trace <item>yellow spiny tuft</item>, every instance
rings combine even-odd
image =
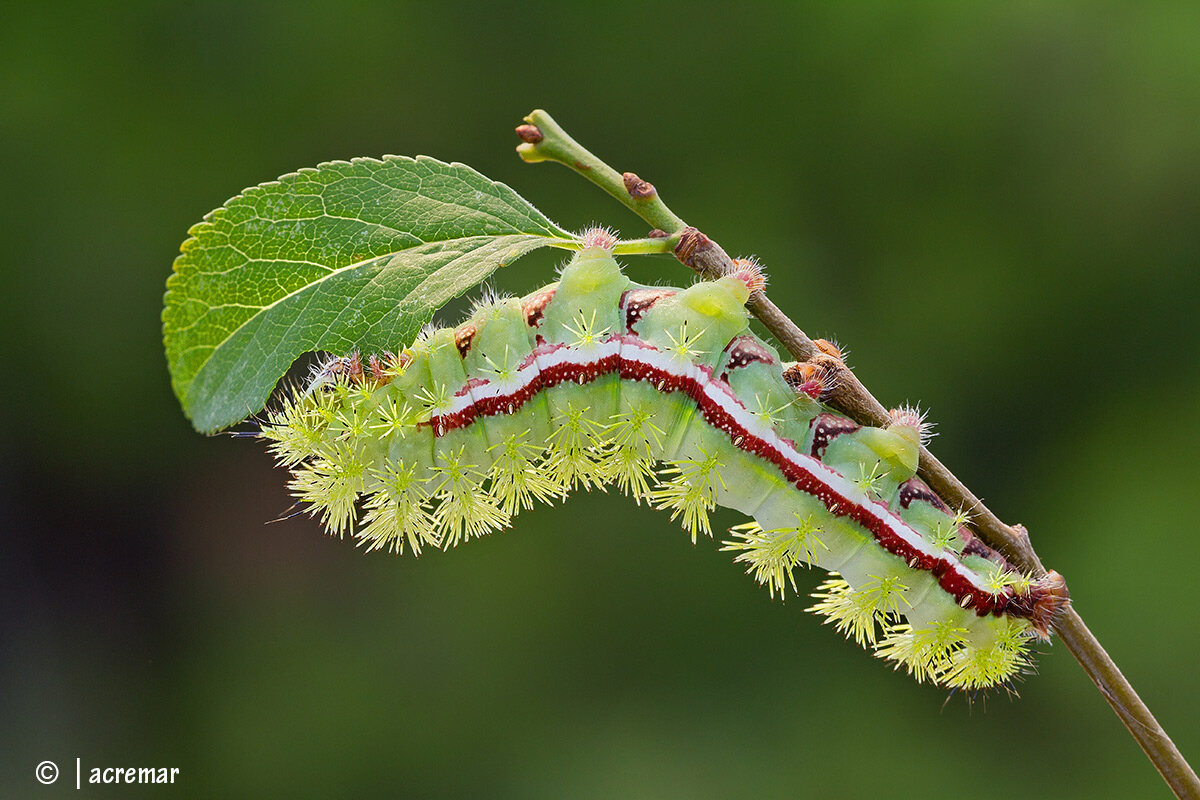
[[[585,416],[590,407],[578,409],[569,401],[558,428],[551,433],[548,442],[550,456],[547,467],[550,479],[557,484],[567,488],[579,486],[590,490],[591,486],[603,487],[605,470],[602,436],[604,431],[603,425]]]
[[[959,531],[959,526],[956,522],[956,518],[948,518],[938,522],[933,529],[930,536],[930,542],[937,550],[949,552],[955,555],[961,553],[963,543]]]
[[[452,408],[453,398],[449,387],[445,384],[441,383],[432,388],[422,387],[416,394],[416,398],[421,404],[422,410],[426,415],[435,416],[444,414]]]
[[[384,487],[370,496],[364,504],[365,514],[362,528],[354,534],[368,550],[387,549],[397,554],[403,554],[405,540],[414,555],[420,555],[423,545],[440,546],[440,537],[428,508],[428,494],[414,478],[415,466],[395,465],[388,463],[383,470],[373,474]]]
[[[611,329],[607,326],[596,327],[596,321],[597,311],[593,309],[590,320],[584,317],[581,311],[573,322],[564,327],[574,335],[574,341],[572,345],[577,348],[585,350],[590,349],[603,340],[609,333]]]
[[[679,327],[678,336],[674,335],[671,331],[664,331],[672,345],[664,350],[678,361],[694,361],[698,355],[702,355],[706,352],[692,347],[703,335],[707,329],[702,329],[689,337],[686,319]]]
[[[872,580],[857,590],[863,595],[863,602],[869,604],[874,610],[877,616],[881,621],[899,616],[901,602],[907,608],[912,608],[904,594],[909,588],[901,582],[897,576],[881,576],[871,575]]]
[[[311,457],[322,442],[327,422],[317,410],[316,405],[305,396],[286,397],[280,410],[268,412],[268,424],[261,427],[260,436],[270,442],[268,449],[282,467],[292,467]]]
[[[742,551],[733,561],[748,564],[747,573],[753,573],[755,580],[761,585],[767,585],[772,597],[778,592],[782,599],[785,593],[785,580],[792,586],[793,592],[799,593],[794,578],[794,569],[801,564],[808,565],[816,561],[815,547],[828,548],[817,538],[820,528],[812,523],[811,516],[802,519],[796,512],[797,526],[764,531],[758,522],[752,521],[729,529],[738,541],[724,541],[722,551]]]
[[[1031,590],[1035,580],[1031,573],[1008,573],[1008,585],[1012,587],[1017,595],[1028,595]]]
[[[996,594],[1004,593],[1009,587],[1013,588],[1016,594],[1027,594],[1032,586],[1033,578],[1028,574],[1018,572],[995,563],[984,577],[985,582],[990,590]]]
[[[930,681],[936,683],[950,664],[953,654],[967,642],[967,630],[949,621],[937,621],[930,628],[914,629],[908,624],[899,624],[891,627],[875,652],[876,656],[896,661],[898,666],[904,666],[909,674],[919,682]]]
[[[712,537],[708,515],[716,506],[715,496],[718,483],[724,489],[724,482],[718,470],[719,458],[701,451],[702,458],[668,462],[670,466],[661,473],[659,477],[670,476],[651,492],[650,499],[658,510],[670,510],[672,522],[682,516],[682,527],[690,534],[692,543],[696,544],[698,531]]]
[[[519,368],[519,361],[513,358],[508,345],[506,344],[502,361],[498,365],[488,354],[483,357],[488,366],[487,372],[494,376],[490,379],[502,385],[507,385],[516,378]]]
[[[839,579],[824,581],[812,595],[818,602],[806,610],[827,616],[826,623],[833,623],[837,631],[850,638],[851,637],[861,646],[875,643],[877,636],[877,613],[874,601],[864,592],[853,589],[846,581]]]
[[[417,416],[408,403],[401,404],[395,398],[387,397],[373,409],[368,423],[368,427],[376,437],[383,439],[396,435],[403,437],[417,424]]]
[[[363,441],[367,436],[369,427],[368,418],[369,414],[361,401],[351,398],[349,402],[335,413],[334,421],[330,428],[338,441],[344,441],[353,444]]]
[[[389,382],[403,375],[412,359],[412,354],[411,350],[406,349],[399,352],[384,352],[382,359],[382,374],[385,380]]]
[[[333,414],[344,406],[349,397],[351,388],[348,376],[344,374],[337,374],[323,383],[314,383],[313,390],[310,395],[322,407],[322,411],[332,419]]]
[[[534,500],[548,504],[567,495],[567,487],[546,474],[541,470],[542,451],[527,440],[531,430],[527,429],[522,433],[509,435],[504,441],[489,448],[489,452],[497,452],[489,494],[498,500],[501,511],[510,516],[522,509],[532,509]]]
[[[757,392],[754,396],[754,409],[747,408],[764,429],[773,429],[782,421],[781,413],[791,406],[795,401],[790,401],[774,408],[770,404],[765,402]]]
[[[361,407],[369,404],[372,400],[378,386],[372,381],[366,381],[356,382],[352,381],[349,385],[347,393],[347,399],[348,403],[356,407]]]
[[[889,475],[889,471],[886,469],[881,470],[882,465],[880,461],[876,461],[868,471],[867,467],[861,461],[859,464],[860,477],[852,479],[853,483],[861,490],[870,495],[877,495],[882,481]]]
[[[444,549],[455,546],[469,538],[474,538],[507,526],[511,515],[501,509],[496,498],[482,490],[481,485],[484,475],[477,470],[476,465],[466,464],[463,460],[465,448],[460,448],[457,452],[448,454],[444,457],[445,463],[432,468],[436,480],[441,478],[434,490],[435,499],[439,504],[434,513],[434,525],[441,533],[441,544]]]
[[[998,622],[999,628],[993,641],[987,645],[967,645],[953,654],[941,682],[947,686],[970,691],[1006,683],[1018,675],[1029,663],[1027,652],[1028,638],[1025,632],[1027,622],[1007,616]]]
[[[633,497],[639,506],[644,498],[648,503],[651,497],[650,480],[654,475],[655,460],[653,453],[661,448],[665,433],[653,421],[657,414],[643,405],[634,410],[614,416],[615,421],[609,428],[607,433],[610,449],[606,458],[606,480],[616,483],[622,492]]]
[[[340,537],[353,524],[356,513],[355,503],[364,483],[365,465],[357,454],[344,445],[338,445],[321,458],[295,470],[288,487],[298,499],[310,503],[313,509],[318,510],[327,529]]]

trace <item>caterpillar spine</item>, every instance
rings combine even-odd
[[[920,411],[900,408],[887,428],[863,427],[821,405],[827,377],[819,364],[781,364],[776,351],[749,331],[745,302],[764,282],[757,264],[742,261],[733,275],[679,289],[635,285],[611,257],[612,235],[596,233],[562,271],[558,282],[522,298],[492,298],[481,303],[458,329],[431,329],[401,353],[362,357],[356,353],[326,361],[305,390],[293,390],[260,430],[280,464],[293,472],[290,488],[339,537],[349,531],[367,548],[419,554],[425,546],[448,548],[510,525],[513,516],[536,505],[565,499],[572,490],[614,487],[635,500],[668,512],[695,540],[712,534],[708,515],[719,505],[737,509],[752,519],[731,529],[723,547],[773,594],[797,590],[796,569],[815,565],[831,573],[810,607],[843,634],[922,681],[971,690],[1009,683],[1028,666],[1030,641],[1047,637],[1051,618],[1068,599],[1056,574],[1033,582],[969,532],[966,517],[951,510],[916,477],[918,447],[929,430]]]

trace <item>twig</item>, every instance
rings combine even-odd
[[[608,193],[654,227],[650,237],[671,237],[677,240],[674,251],[679,260],[705,278],[719,277],[736,269],[732,260],[719,245],[675,215],[661,200],[655,187],[632,172],[619,173],[573,140],[544,110],[534,110],[516,130],[523,142],[516,150],[526,162],[551,161],[566,165]],[[1067,606],[1055,621],[1054,629],[1178,798],[1200,800],[1200,779],[1072,606]],[[783,347],[798,361],[817,361],[837,374],[828,404],[862,424],[885,425],[891,421],[886,409],[839,359],[825,353],[762,292],[757,292],[746,305]],[[970,512],[972,525],[987,543],[1003,551],[1012,562],[1039,578],[1047,574],[1022,526],[1010,526],[1002,522],[948,469],[923,446],[920,452],[919,474],[946,502]]]

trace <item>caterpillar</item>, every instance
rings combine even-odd
[[[259,432],[281,465],[291,470],[290,491],[338,537],[350,532],[368,548],[419,554],[425,546],[447,548],[509,525],[514,514],[563,499],[574,489],[610,486],[679,520],[692,539],[712,533],[708,514],[721,505],[747,515],[722,546],[774,595],[797,589],[795,570],[813,565],[830,573],[811,608],[848,637],[922,681],[969,691],[1008,684],[1031,667],[1031,643],[1048,639],[1053,616],[1067,601],[1064,581],[1055,572],[1034,581],[971,533],[966,514],[952,510],[915,474],[925,423],[913,409],[898,409],[886,429],[859,425],[822,404],[830,380],[817,364],[782,362],[774,348],[751,332],[745,302],[764,282],[753,261],[739,261],[736,273],[680,289],[632,283],[612,255],[616,237],[598,229],[589,233],[555,282],[522,298],[488,298],[457,328],[430,328],[399,353],[335,356],[317,367],[308,386],[294,387],[266,417]]]

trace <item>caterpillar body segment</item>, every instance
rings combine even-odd
[[[887,429],[860,426],[820,404],[820,376],[812,365],[784,365],[774,349],[749,331],[745,302],[762,277],[756,268],[682,289],[640,286],[628,280],[603,242],[581,250],[563,270],[559,281],[527,296],[483,302],[459,328],[430,330],[398,356],[338,358],[327,363],[308,390],[289,396],[261,429],[280,463],[293,471],[292,490],[338,535],[351,531],[366,547],[419,552],[424,546],[450,547],[510,524],[515,513],[564,498],[573,489],[611,487],[666,512],[692,536],[711,535],[709,515],[719,504],[749,516],[723,545],[773,594],[797,589],[797,568],[815,566],[834,574],[817,591],[813,608],[840,631],[922,680],[971,690],[1008,683],[1027,666],[1029,641],[1047,636],[1050,622],[1067,597],[1057,575],[1032,582],[987,546],[915,474],[922,426],[914,414],[899,414]]]

